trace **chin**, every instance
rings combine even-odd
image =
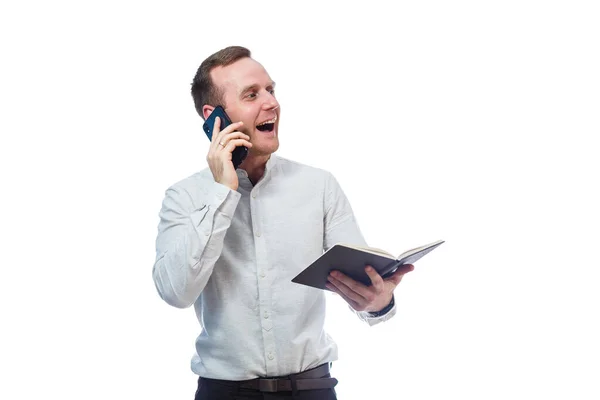
[[[265,143],[266,142],[259,143],[253,142],[253,146],[250,150],[250,154],[255,155],[253,156],[269,155],[277,151],[279,147],[279,143],[278,138],[274,138],[274,139],[269,141]]]

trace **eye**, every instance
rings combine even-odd
[[[271,89],[269,90],[268,90],[271,95],[275,95],[275,89]]]
[[[251,92],[247,94],[246,97],[247,98],[252,99],[256,98],[257,94],[258,93],[252,92]]]

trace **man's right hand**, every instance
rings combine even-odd
[[[253,147],[249,141],[250,137],[243,133],[236,130],[242,126],[244,122],[236,122],[228,126],[222,131],[220,131],[220,119],[218,116],[215,121],[211,143],[207,157],[207,161],[215,181],[229,187],[233,190],[237,190],[239,183],[236,171],[233,166],[232,157],[232,153],[236,147],[240,146]]]

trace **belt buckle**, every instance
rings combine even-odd
[[[277,392],[278,390],[278,379],[261,378],[260,380],[259,378],[259,390],[262,392]]]

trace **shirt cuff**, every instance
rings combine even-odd
[[[390,310],[386,313],[382,315],[378,316],[374,316],[370,313],[365,311],[356,311],[348,305],[348,307],[356,313],[359,319],[367,323],[368,325],[373,326],[377,324],[388,320],[392,318],[396,314],[397,310],[397,306],[394,299],[394,304]]]
[[[395,305],[395,300],[393,295],[392,294],[392,298],[388,305],[384,307],[384,308],[377,312],[369,312],[369,315],[372,317],[378,317],[383,316],[389,312]]]

